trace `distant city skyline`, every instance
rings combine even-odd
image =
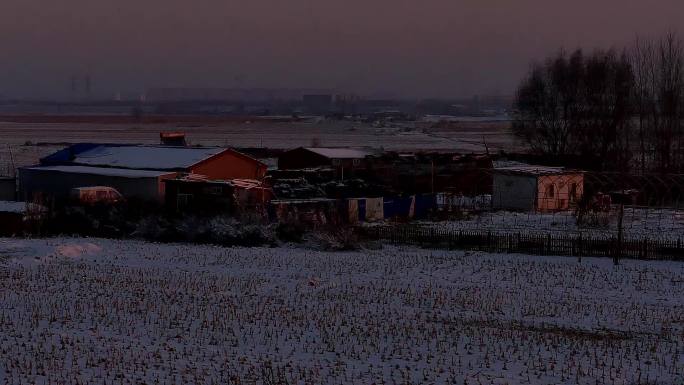
[[[118,94],[142,93],[154,87],[267,88],[316,88],[398,98],[463,97],[474,95],[511,95],[530,64],[563,47],[569,50],[579,47],[586,49],[620,47],[631,43],[637,35],[654,37],[671,30],[681,32],[684,2],[672,0],[649,2],[634,0],[575,1],[429,0],[418,2],[406,0],[307,0],[273,1],[200,0],[195,2],[176,0],[120,1],[65,0],[53,3],[43,0],[3,0],[0,5],[0,94],[7,98],[69,98],[75,92],[71,79],[78,78],[85,93],[95,98],[113,98]]]

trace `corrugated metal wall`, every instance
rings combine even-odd
[[[535,210],[535,203],[537,187],[537,178],[534,176],[501,174],[494,174],[493,181],[492,208],[497,209],[502,209],[523,210],[530,211]]]
[[[20,169],[19,178],[19,199],[30,200],[35,193],[41,193],[59,199],[67,199],[71,189],[76,187],[105,186],[116,188],[125,198],[135,198],[145,200],[153,200],[162,202],[164,198],[162,182],[159,177],[147,177],[129,178],[99,175],[78,173],[71,173],[47,170],[25,169]]]

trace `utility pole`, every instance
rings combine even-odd
[[[16,171],[17,171],[14,160],[12,149],[10,145],[11,144],[7,144],[7,148],[9,153],[10,161],[10,166],[9,164],[10,169],[9,172],[9,176],[16,177]]]
[[[431,191],[433,195],[435,193],[434,178],[435,169],[434,164],[434,159],[432,159],[431,162]]]
[[[621,201],[619,208],[618,225],[617,248],[613,260],[614,265],[619,265],[619,259],[621,258],[623,249],[623,228],[624,206],[624,202]],[[622,198],[624,199],[624,194]]]
[[[87,74],[85,78],[85,98],[88,100],[90,100],[91,96],[91,78],[90,74]]]

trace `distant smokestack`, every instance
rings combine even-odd
[[[72,75],[70,78],[70,93],[69,93],[72,99],[76,97],[77,93],[77,80],[76,76]]]
[[[91,97],[91,78],[90,74],[87,74],[85,78],[85,94],[86,98],[90,99]]]

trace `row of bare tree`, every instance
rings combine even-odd
[[[599,170],[653,172],[684,172],[684,44],[675,34],[669,34],[657,40],[636,39],[633,45],[618,52],[613,49],[605,51],[599,50],[587,55],[581,49],[569,54],[563,51],[541,63],[534,65],[519,86],[515,106],[514,133],[538,154],[557,159],[573,159],[588,168]]]

